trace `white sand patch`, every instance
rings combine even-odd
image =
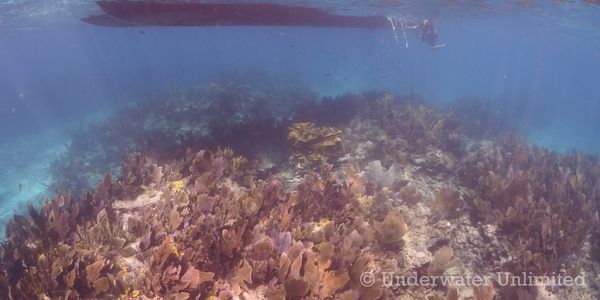
[[[154,204],[158,202],[162,199],[163,191],[157,189],[153,189],[145,192],[140,195],[133,201],[129,200],[118,200],[113,203],[113,208],[118,209],[130,210],[139,208],[147,206]]]
[[[65,151],[68,138],[64,132],[54,130],[50,130],[39,134],[21,137],[15,140],[3,143],[0,148],[0,230],[3,237],[4,227],[7,221],[16,213],[25,213],[29,204],[38,205],[47,197],[52,196],[52,191],[47,190],[50,183],[50,163],[59,157]]]

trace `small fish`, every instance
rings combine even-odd
[[[22,185],[20,182],[18,185],[19,192],[23,191],[22,190]]]

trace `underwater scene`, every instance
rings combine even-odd
[[[400,1],[280,1],[0,0],[0,299],[448,299],[600,299],[600,2],[596,0],[548,1]]]

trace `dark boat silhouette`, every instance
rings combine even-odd
[[[81,20],[91,24],[107,26],[292,26],[325,27],[373,28],[382,28],[389,27],[389,22],[385,16],[356,16],[331,14],[324,10],[316,8],[276,4],[256,3],[235,4],[231,3],[198,3],[134,1],[128,0],[106,1],[96,1],[105,14],[85,17]]]

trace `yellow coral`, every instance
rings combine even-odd
[[[174,243],[171,247],[171,253],[173,253],[176,257],[180,257],[181,255],[176,245]]]
[[[119,272],[122,278],[128,277],[126,276],[128,275],[127,266],[125,260],[122,260],[120,264],[121,271]]]
[[[313,123],[294,123],[289,129],[288,137],[293,146],[293,155],[296,162],[295,165],[298,168],[302,168],[309,164],[319,163],[333,158],[338,155],[341,151],[342,131],[332,127],[318,127]]]
[[[226,167],[227,171],[230,175],[235,176],[238,172],[242,171],[246,168],[248,164],[248,160],[244,157],[240,155],[236,156],[234,151],[231,148],[227,147],[223,149],[218,148],[217,152],[227,161]]]
[[[116,299],[123,300],[137,299],[140,295],[140,291],[136,289],[134,290],[133,290],[129,287],[128,287],[123,294],[119,297]]]
[[[178,192],[182,191],[185,186],[187,185],[188,179],[186,178],[179,180],[172,183],[172,189],[174,192]]]
[[[234,174],[239,170],[247,163],[247,159],[245,157],[241,156],[236,156],[232,158],[228,166],[230,170],[230,173]]]

